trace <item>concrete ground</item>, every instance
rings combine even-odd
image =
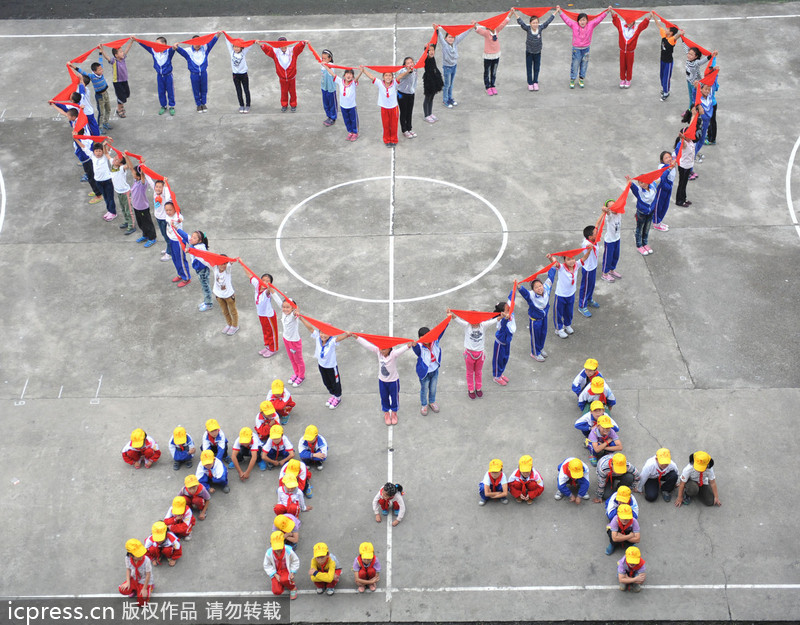
[[[796,106],[800,64],[795,46],[800,2],[736,6],[682,6],[662,11],[697,41],[720,50],[719,135],[689,188],[691,209],[669,208],[669,233],[651,232],[654,255],[642,259],[633,248],[633,204],[623,218],[621,281],[596,287],[600,308],[590,320],[577,316],[573,338],[547,337],[548,362],[530,360],[522,306],[505,389],[492,384],[487,362],[484,399],[467,399],[458,325],[445,334],[438,415],[420,416],[412,356],[402,357],[400,425],[388,430],[381,419],[373,357],[349,340],[338,347],[345,399],[331,412],[306,340],[307,379],[286,434],[297,444],[307,423],[316,423],[331,444],[331,460],[315,482],[314,509],[303,516],[299,599],[292,606],[293,621],[665,620],[794,620],[800,609],[800,578],[794,512],[800,489],[791,474],[798,448],[792,435],[800,392],[796,266],[800,243],[792,209],[800,174],[792,161],[800,115]],[[657,39],[651,27],[641,38],[632,89],[617,89],[616,32],[606,22],[596,32],[586,90],[568,90],[569,32],[555,23],[546,35],[540,93],[525,89],[522,31],[505,30],[496,98],[483,94],[480,38],[463,41],[455,86],[458,109],[433,108],[441,121],[431,127],[422,120],[420,96],[413,115],[417,138],[388,151],[382,144],[374,87],[362,81],[359,99],[361,138],[347,143],[342,124],[324,128],[316,62],[305,52],[299,61],[298,113],[280,113],[274,70],[258,49],[250,55],[252,114],[238,115],[224,45],[211,53],[209,114],[196,115],[182,59],[175,58],[177,115],[159,117],[150,58],[137,48],[129,58],[132,92],[127,119],[114,121],[115,144],[147,156],[149,166],[168,175],[184,210],[187,228],[205,230],[215,251],[241,257],[257,272],[268,271],[307,314],[349,330],[413,337],[420,326],[437,324],[448,308],[487,309],[506,296],[513,281],[544,265],[546,252],[575,247],[605,199],[619,195],[625,176],[650,171],[674,139],[686,98],[678,70],[669,101],[658,101]],[[226,338],[219,309],[199,314],[200,284],[174,289],[171,264],[157,262],[162,244],[144,251],[90,205],[71,151],[68,128],[45,105],[66,83],[62,61],[125,33],[164,34],[172,41],[219,29],[271,39],[283,33],[335,51],[337,63],[386,63],[422,53],[430,22],[462,23],[488,14],[412,14],[168,19],[0,21],[3,207],[0,258],[4,271],[0,355],[4,467],[0,490],[7,538],[0,549],[0,587],[6,595],[114,594],[123,577],[121,546],[131,535],[144,539],[166,509],[186,471],[174,472],[166,458],[149,471],[133,471],[118,456],[132,428],[142,426],[166,449],[172,429],[180,422],[199,440],[205,419],[216,417],[230,438],[252,420],[272,378],[292,375],[285,353],[262,360],[259,327],[243,271],[234,269],[242,331]],[[555,466],[568,455],[583,455],[570,382],[587,356],[596,357],[619,402],[614,412],[629,459],[637,466],[666,445],[681,468],[696,449],[707,449],[715,459],[722,508],[640,503],[648,583],[642,596],[618,594],[600,506],[553,501]],[[260,472],[215,499],[177,568],[157,570],[157,592],[265,592],[262,564],[278,476]],[[379,593],[355,597],[351,574],[345,574],[340,597],[317,598],[305,574],[313,543],[325,540],[348,569],[360,541],[371,540],[385,566]],[[533,506],[477,506],[476,486],[492,457],[501,457],[509,473],[526,452],[547,481],[545,495]],[[405,486],[408,518],[393,530],[373,522],[370,499],[388,477]]]

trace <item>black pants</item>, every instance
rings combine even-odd
[[[120,82],[114,82],[113,84],[115,93],[118,103],[125,104],[127,100],[130,96],[130,90],[129,86],[128,81],[122,81]]]
[[[678,479],[678,475],[676,471],[671,471],[661,477],[661,487],[659,488],[659,483],[657,478],[651,478],[646,481],[644,485],[644,489],[645,499],[651,502],[657,499],[660,490],[666,492],[672,492],[676,485]]]
[[[428,117],[432,115],[432,107],[435,95],[436,94],[425,94],[423,102],[423,113],[424,117]]]
[[[91,159],[86,161],[82,162],[83,169],[88,178],[88,182],[92,190],[97,196],[101,196],[101,191],[94,178],[93,165]]]
[[[630,543],[626,541],[624,542],[614,542],[612,539],[612,531],[611,529],[607,529],[607,533],[610,543],[615,546],[615,548],[619,545],[623,546],[623,549],[627,549],[628,545],[629,546],[635,545],[635,543]]]
[[[237,460],[241,467],[241,465],[245,459],[249,462],[251,458],[252,454],[250,446],[241,448],[237,451],[236,456]]]
[[[415,94],[410,94],[398,92],[399,118],[401,128],[401,132],[412,131],[412,116]]]
[[[318,365],[319,370],[322,378],[323,383],[327,390],[334,396],[338,398],[341,397],[342,392],[338,367],[326,368]]]
[[[691,171],[691,168],[685,169],[679,166],[678,168],[679,180],[675,198],[676,204],[683,204],[686,200],[686,188]]]
[[[684,494],[689,496],[698,498],[707,506],[714,506],[714,496],[713,491],[708,484],[703,484],[701,487],[698,482],[690,480],[685,484]]]
[[[142,232],[143,236],[145,236],[147,240],[152,241],[156,239],[156,231],[151,217],[149,208],[145,210],[134,210],[134,214],[136,219],[137,224]]]
[[[249,87],[249,78],[247,73],[240,73],[242,74],[233,73],[233,80],[236,90],[238,101],[240,106],[245,106],[250,107],[251,103],[251,99]],[[244,92],[245,99],[243,99],[243,92]]]
[[[497,69],[499,62],[499,58],[494,59],[483,59],[484,67],[484,80],[485,88],[487,89],[495,87]]]
[[[716,143],[717,128],[716,117],[717,107],[716,103],[713,107],[713,112],[710,120],[706,138],[711,143]]]

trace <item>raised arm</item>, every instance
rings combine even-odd
[[[102,56],[108,63],[112,63],[113,62],[112,58],[107,55],[102,45],[98,45],[97,48]]]
[[[371,80],[376,80],[376,78],[367,68],[362,65],[359,65],[360,72],[364,74]]]

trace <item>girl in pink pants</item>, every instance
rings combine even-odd
[[[469,398],[482,397],[482,370],[485,358],[484,348],[485,328],[497,323],[497,317],[490,319],[479,324],[471,324],[455,315],[454,320],[465,327],[464,356],[466,367],[466,376]]]
[[[302,352],[302,340],[299,331],[296,305],[296,301],[287,299],[283,301],[281,308],[282,314],[283,338],[286,351],[293,369],[293,375],[288,381],[295,387],[300,386],[305,378],[305,365]]]

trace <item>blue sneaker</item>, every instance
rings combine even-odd
[[[140,236],[136,241],[136,243],[141,243],[147,240],[145,236]]]
[[[152,239],[154,240],[149,240],[145,243],[143,247],[146,248],[148,248],[156,244],[156,239]]]
[[[611,555],[614,553],[615,549],[615,545],[611,543],[609,543],[605,551],[606,555]]]
[[[583,308],[578,308],[578,310],[583,316],[588,318],[592,316],[592,313],[588,310],[588,306]]]
[[[305,493],[304,493],[306,498],[311,499],[309,498],[313,498],[313,485],[309,484],[308,483]]]
[[[382,510],[381,512],[382,516],[388,516],[388,510]]]
[[[229,469],[233,469],[234,467],[234,463],[233,463],[231,458],[230,457],[227,457],[223,458],[223,463],[227,463],[226,464]]]
[[[393,514],[394,516],[398,516],[399,512],[399,509],[393,509]]]
[[[265,471],[267,468],[267,463],[262,459],[263,460],[259,460],[257,464],[259,468],[261,471]]]
[[[80,181],[83,182],[88,182],[88,175],[86,174],[84,174],[81,179]]]
[[[598,308],[600,307],[599,303],[594,300],[591,300],[588,305],[594,308]]]

